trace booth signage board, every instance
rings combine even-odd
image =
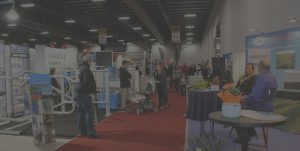
[[[32,122],[33,136],[35,145],[43,144],[47,144],[54,141],[54,136],[52,131],[53,129],[53,115],[51,114],[52,110],[53,102],[52,97],[51,76],[48,74],[32,74],[31,73],[29,82],[30,86],[30,90],[32,115]]]
[[[64,70],[71,69],[76,69],[77,67],[77,51],[74,49],[62,49],[45,47],[44,49],[45,61],[45,70],[48,71],[51,67],[55,67],[57,70],[57,72]]]
[[[265,59],[270,60],[271,66],[271,72],[275,77],[277,81],[278,85],[278,90],[293,91],[300,91],[300,78],[296,78],[300,76],[300,28],[291,28],[293,29],[288,29],[274,32],[256,35],[248,36],[246,38],[246,50],[247,48],[246,57],[246,62],[250,63],[254,63],[257,68],[257,63],[261,60]]]
[[[5,80],[0,80],[0,117],[5,117],[6,115],[6,97],[5,93],[6,95],[5,86]],[[3,41],[0,41],[0,76],[6,75],[5,74],[5,60],[4,45]]]
[[[18,76],[21,73],[25,71],[29,71],[30,69],[29,52],[29,48],[24,46],[18,45],[11,45],[11,73],[12,77]],[[28,102],[25,102],[25,96],[27,95],[23,88],[21,88],[23,83],[26,81],[22,79],[14,79],[16,80],[12,80],[12,88],[13,92],[12,93],[14,110],[14,114],[16,114],[21,113],[25,111],[25,104],[28,104]]]

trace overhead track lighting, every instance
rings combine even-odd
[[[91,0],[94,2],[105,2],[107,0]]]
[[[94,29],[89,29],[89,32],[98,32],[98,29],[92,28]]]
[[[35,38],[31,38],[30,37],[29,41],[33,42],[37,40]]]
[[[151,35],[149,34],[144,34],[141,36],[145,37],[149,37]]]
[[[186,25],[185,28],[188,29],[192,29],[196,27],[193,25]]]
[[[187,36],[191,36],[195,34],[193,33],[186,33]]]
[[[118,19],[123,21],[128,20],[131,18],[128,16],[121,16],[123,17],[118,17]]]
[[[26,8],[30,8],[35,6],[35,4],[31,2],[26,3],[20,4],[21,7]]]
[[[42,31],[41,33],[42,35],[46,35],[50,33],[46,31]]]
[[[4,33],[0,35],[3,37],[8,37],[10,35],[8,34]]]
[[[69,19],[64,21],[66,22],[64,23],[73,23],[77,22],[73,19]]]
[[[144,28],[140,27],[132,27],[134,28],[132,29],[137,31],[138,30],[142,30]]]
[[[188,18],[192,18],[198,16],[196,14],[192,13],[188,14],[185,14],[184,17]]]
[[[9,27],[14,27],[18,25],[15,23],[11,23],[6,25]]]

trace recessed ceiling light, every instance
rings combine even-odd
[[[191,36],[195,34],[193,33],[186,33],[187,36]]]
[[[124,42],[124,40],[120,40],[122,39],[118,40],[118,42]]]
[[[98,29],[94,29],[96,28],[92,29],[89,29],[89,32],[98,32]]]
[[[132,27],[134,28],[132,29],[137,31],[138,30],[142,30],[144,28],[140,27]]]
[[[149,34],[142,34],[143,37],[149,37],[151,35]]]
[[[24,43],[21,45],[28,46],[30,44]]]
[[[105,2],[107,0],[91,0],[94,2]]]
[[[192,29],[196,27],[193,25],[188,25],[184,27],[187,29]]]
[[[297,19],[295,18],[289,19],[289,22],[292,23],[296,23],[297,21]]]
[[[113,38],[113,35],[108,35],[105,37],[109,38]]]
[[[72,38],[70,37],[64,37],[65,40],[70,40]]]
[[[0,35],[3,37],[8,37],[10,35],[6,33],[4,33]]]
[[[66,22],[64,23],[73,23],[77,22],[73,19],[69,19],[64,21]]]
[[[184,17],[189,18],[196,17],[197,15],[193,13],[189,14],[185,14]]]
[[[83,41],[85,40],[81,41],[81,43],[86,44],[87,42],[88,41]]]
[[[20,4],[21,7],[26,8],[34,7],[36,5],[34,3],[30,2],[31,3],[26,3]]]
[[[41,33],[42,35],[46,35],[50,33],[46,31],[42,31]]]
[[[152,38],[148,40],[152,41],[156,41],[156,39],[154,38]]]
[[[131,18],[128,16],[122,16],[124,17],[120,17],[117,19],[122,20],[129,20]]]
[[[6,26],[10,27],[14,27],[18,25],[14,23],[13,23],[11,23]]]
[[[187,38],[188,42],[189,41],[193,40],[193,38]]]
[[[37,40],[34,38],[31,38],[28,40],[33,42]]]

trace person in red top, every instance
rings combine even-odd
[[[184,75],[185,74],[188,72],[188,68],[185,62],[181,67],[181,71]]]

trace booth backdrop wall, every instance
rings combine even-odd
[[[153,44],[151,50],[151,59],[154,60],[163,60],[168,61],[166,60],[173,59],[174,61],[175,57],[175,48],[173,46],[167,45]],[[163,57],[165,58],[162,58],[162,54],[160,53],[163,53]]]

